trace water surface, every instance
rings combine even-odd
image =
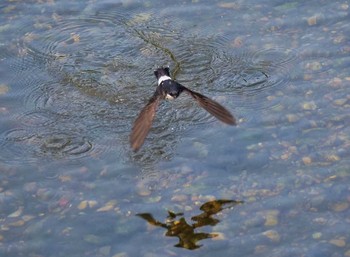
[[[309,1],[241,1],[233,2],[211,1],[187,1],[179,3],[171,1],[28,1],[5,1],[0,7],[0,253],[4,256],[307,256],[350,256],[349,235],[350,190],[349,185],[350,122],[349,25],[349,2]],[[183,96],[173,102],[163,102],[160,106],[151,131],[140,151],[134,154],[129,147],[129,134],[134,120],[155,89],[154,68],[169,64],[175,78],[185,85],[220,102],[236,116],[239,125],[232,127],[221,123],[201,109],[190,98]]]

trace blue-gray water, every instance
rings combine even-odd
[[[131,1],[7,1],[0,3],[0,256],[111,256],[115,257],[148,256],[350,256],[350,129],[350,44],[349,1]],[[183,96],[172,102],[162,102],[149,135],[140,151],[134,154],[129,147],[129,135],[133,122],[156,88],[153,69],[168,64],[179,82],[218,101],[236,116],[239,125],[233,127],[222,124],[199,107],[189,97]]]

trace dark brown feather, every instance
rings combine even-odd
[[[151,127],[153,120],[155,116],[157,107],[158,107],[161,96],[156,92],[144,108],[143,108],[138,117],[135,121],[132,130],[130,137],[130,142],[131,146],[135,152],[141,147]]]
[[[236,123],[235,119],[231,113],[225,108],[221,105],[215,101],[199,93],[193,91],[183,86],[183,90],[192,96],[199,104],[199,105],[215,117],[221,121],[227,124],[231,125],[235,125]]]

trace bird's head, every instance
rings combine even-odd
[[[157,81],[160,77],[164,76],[166,76],[170,77],[170,71],[169,67],[159,67],[161,68],[157,68],[154,72],[155,77],[156,75]]]

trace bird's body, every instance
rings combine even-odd
[[[171,99],[171,100],[176,98],[180,95],[183,90],[183,86],[175,81],[171,79],[169,72],[169,68],[158,68],[154,73],[158,81],[158,86],[157,91],[159,88],[159,93],[167,99]]]
[[[225,108],[215,101],[203,95],[193,91],[185,87],[171,78],[170,76],[169,67],[159,68],[153,72],[158,80],[158,86],[154,94],[144,108],[143,108],[135,122],[130,137],[130,144],[134,151],[137,151],[142,145],[151,127],[160,100],[177,98],[182,92],[185,92],[193,97],[197,101],[200,106],[218,119],[227,124],[231,125],[235,125],[235,119],[230,112],[225,109]]]

